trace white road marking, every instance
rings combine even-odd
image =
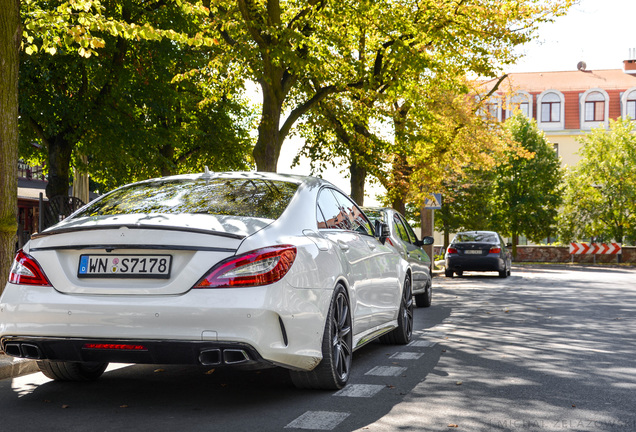
[[[388,366],[376,366],[366,373],[365,375],[382,376],[397,376],[403,374],[407,369],[406,367]]]
[[[424,354],[425,353],[407,352],[398,352],[393,354],[388,358],[402,360],[417,360],[421,358]]]
[[[334,396],[357,397],[372,397],[386,387],[383,385],[355,384],[348,384],[347,386],[334,394]]]
[[[415,340],[410,342],[407,346],[412,347],[431,347],[436,346],[437,342],[425,340]]]
[[[284,427],[287,428],[307,429],[314,430],[332,430],[348,417],[351,413],[341,412],[317,411],[308,411]]]
[[[442,338],[446,336],[447,335],[443,332],[439,331],[427,331],[423,333],[423,336],[428,337],[438,338]]]

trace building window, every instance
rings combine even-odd
[[[557,94],[551,93],[544,96],[541,103],[541,122],[561,122],[561,98]]]
[[[604,127],[608,128],[609,106],[610,99],[608,93],[604,90],[600,88],[592,88],[579,95],[579,118],[581,130],[592,130],[592,128]]]
[[[629,118],[633,121],[636,121],[636,87],[631,87],[624,92],[620,94],[621,104],[621,116],[625,119]]]
[[[505,117],[508,118],[513,116],[517,113],[520,112],[524,115],[529,118],[533,118],[532,105],[533,97],[530,93],[523,91],[519,91],[508,99],[506,104]]]
[[[585,103],[585,121],[605,121],[605,97],[599,92],[591,92],[587,97]]]
[[[626,114],[632,121],[636,121],[636,91],[632,91],[628,96],[626,102]]]
[[[484,106],[486,106],[486,110],[489,116],[496,119],[498,118],[498,107],[497,103],[488,103]]]

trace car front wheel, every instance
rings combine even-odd
[[[109,363],[85,362],[75,362],[55,361],[43,360],[37,362],[40,371],[48,378],[58,381],[93,381],[99,378],[104,372]]]
[[[352,323],[349,302],[345,289],[342,285],[337,285],[330,306],[325,327],[322,345],[323,360],[312,371],[290,371],[291,380],[297,388],[336,390],[343,388],[349,379],[353,351],[352,346]]]

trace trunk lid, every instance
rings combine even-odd
[[[102,216],[74,219],[67,223],[63,222],[33,237],[24,250],[39,262],[44,272],[55,289],[66,294],[115,295],[178,295],[186,292],[218,262],[235,254],[243,239],[269,225],[271,220],[245,217],[186,214],[174,214]]]

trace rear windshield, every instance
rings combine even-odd
[[[74,218],[105,215],[136,214],[152,214],[156,213],[171,214],[190,213],[195,214],[228,215],[272,219],[277,219],[285,209],[298,188],[297,184],[282,181],[237,178],[233,179],[196,179],[162,180],[133,184],[117,190],[90,204],[74,216]]]
[[[481,242],[494,244],[499,243],[497,235],[492,233],[476,232],[472,232],[470,233],[461,233],[457,234],[457,235],[453,241],[454,243],[465,242]]]
[[[362,209],[366,216],[373,222],[377,220],[381,222],[386,222],[384,216],[382,212],[378,210],[364,208]]]

